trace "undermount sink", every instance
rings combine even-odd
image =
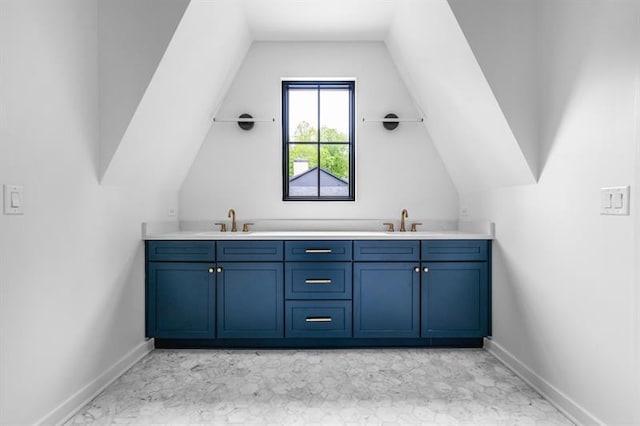
[[[247,234],[252,236],[259,237],[263,236],[266,237],[272,236],[291,237],[317,236],[328,237],[365,237],[384,236],[391,233],[380,231],[252,231]]]
[[[205,238],[217,239],[221,238],[225,239],[232,238],[254,238],[252,239],[266,238],[270,239],[277,238],[281,239],[294,238],[325,238],[329,239],[333,238],[344,239],[373,238],[379,237],[386,238],[392,236],[396,238],[406,239],[428,237],[450,236],[453,232],[439,231],[397,232],[375,231],[338,231],[334,230],[324,231],[317,230],[309,231],[286,231],[260,231],[238,232],[203,231],[197,232],[183,232],[182,235],[186,237]]]
[[[224,236],[230,234],[230,232],[210,231],[204,231],[202,232],[193,232],[192,235],[200,237],[209,237],[207,236],[215,237]],[[235,234],[237,233],[233,233],[231,234]],[[246,233],[245,233],[243,234],[248,234]]]

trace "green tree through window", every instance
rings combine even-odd
[[[349,177],[349,166],[348,145],[326,145],[322,144],[320,148],[321,168],[327,171],[335,176],[347,181]],[[299,159],[307,159],[309,168],[317,167],[317,149],[315,145],[296,144],[290,149],[289,164],[289,177],[294,176],[294,160]],[[317,139],[317,130],[311,126],[308,122],[302,121],[296,128],[294,135],[296,141],[301,142],[315,142]],[[333,128],[322,127],[320,131],[323,142],[341,142],[347,139],[346,135]]]

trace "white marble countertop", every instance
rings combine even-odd
[[[378,221],[365,220],[361,221],[289,221],[262,221],[256,223],[257,229],[246,232],[226,232],[212,231],[213,225],[207,222],[175,222],[143,223],[142,228],[142,240],[149,240],[438,240],[461,239],[475,239],[492,240],[494,236],[493,224],[486,222],[429,222],[425,221],[425,225],[431,226],[431,230],[420,230],[416,232],[387,232],[379,230],[366,229],[373,225],[379,225]],[[282,226],[294,227],[288,230]]]
[[[445,231],[393,232],[365,231],[264,231],[242,232],[206,232],[178,231],[146,235],[144,240],[439,240],[462,239],[493,239],[492,234],[475,233],[456,231]]]

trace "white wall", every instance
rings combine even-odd
[[[72,397],[87,397],[80,390],[92,392],[114,365],[133,350],[144,348],[144,290],[143,247],[140,237],[140,222],[148,220],[161,220],[167,207],[177,202],[177,193],[165,193],[163,188],[126,189],[99,186],[97,8],[96,0],[1,0],[0,6],[0,182],[25,186],[25,215],[0,217],[0,424],[32,424],[39,420],[56,421],[79,400]]]
[[[640,400],[636,383],[640,356],[637,343],[638,331],[637,249],[640,184],[636,170],[640,165],[638,154],[638,57],[640,49],[639,4],[632,0],[610,1],[545,0],[538,5],[540,121],[542,171],[538,185],[500,189],[486,193],[462,194],[461,203],[468,203],[472,218],[493,220],[496,225],[493,272],[493,340],[510,359],[519,361],[526,372],[579,420],[589,424],[599,421],[609,424],[640,424],[634,408]],[[619,217],[599,215],[599,191],[601,187],[631,184],[632,215]]]
[[[276,123],[259,123],[248,133],[233,123],[219,123],[213,124],[183,185],[180,194],[180,218],[188,220],[222,219],[232,206],[241,218],[396,218],[403,208],[407,208],[412,218],[457,219],[457,193],[440,158],[423,126],[418,123],[403,123],[393,132],[386,131],[380,123],[362,123],[362,117],[380,118],[390,111],[402,117],[415,117],[419,115],[388,54],[383,43],[281,43],[259,42],[252,45],[217,115],[221,117],[235,117],[245,112],[259,118],[276,118]],[[313,77],[356,77],[356,202],[282,202],[281,81],[282,77],[308,78]]]

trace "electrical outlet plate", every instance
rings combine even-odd
[[[24,205],[23,194],[24,190],[23,186],[5,184],[3,189],[4,197],[4,215],[20,215],[24,214]]]
[[[469,208],[466,206],[461,206],[459,211],[459,215],[461,219],[467,219],[469,216]]]
[[[605,215],[630,215],[630,186],[621,186],[619,187],[611,187],[601,188],[601,195],[600,214]]]

